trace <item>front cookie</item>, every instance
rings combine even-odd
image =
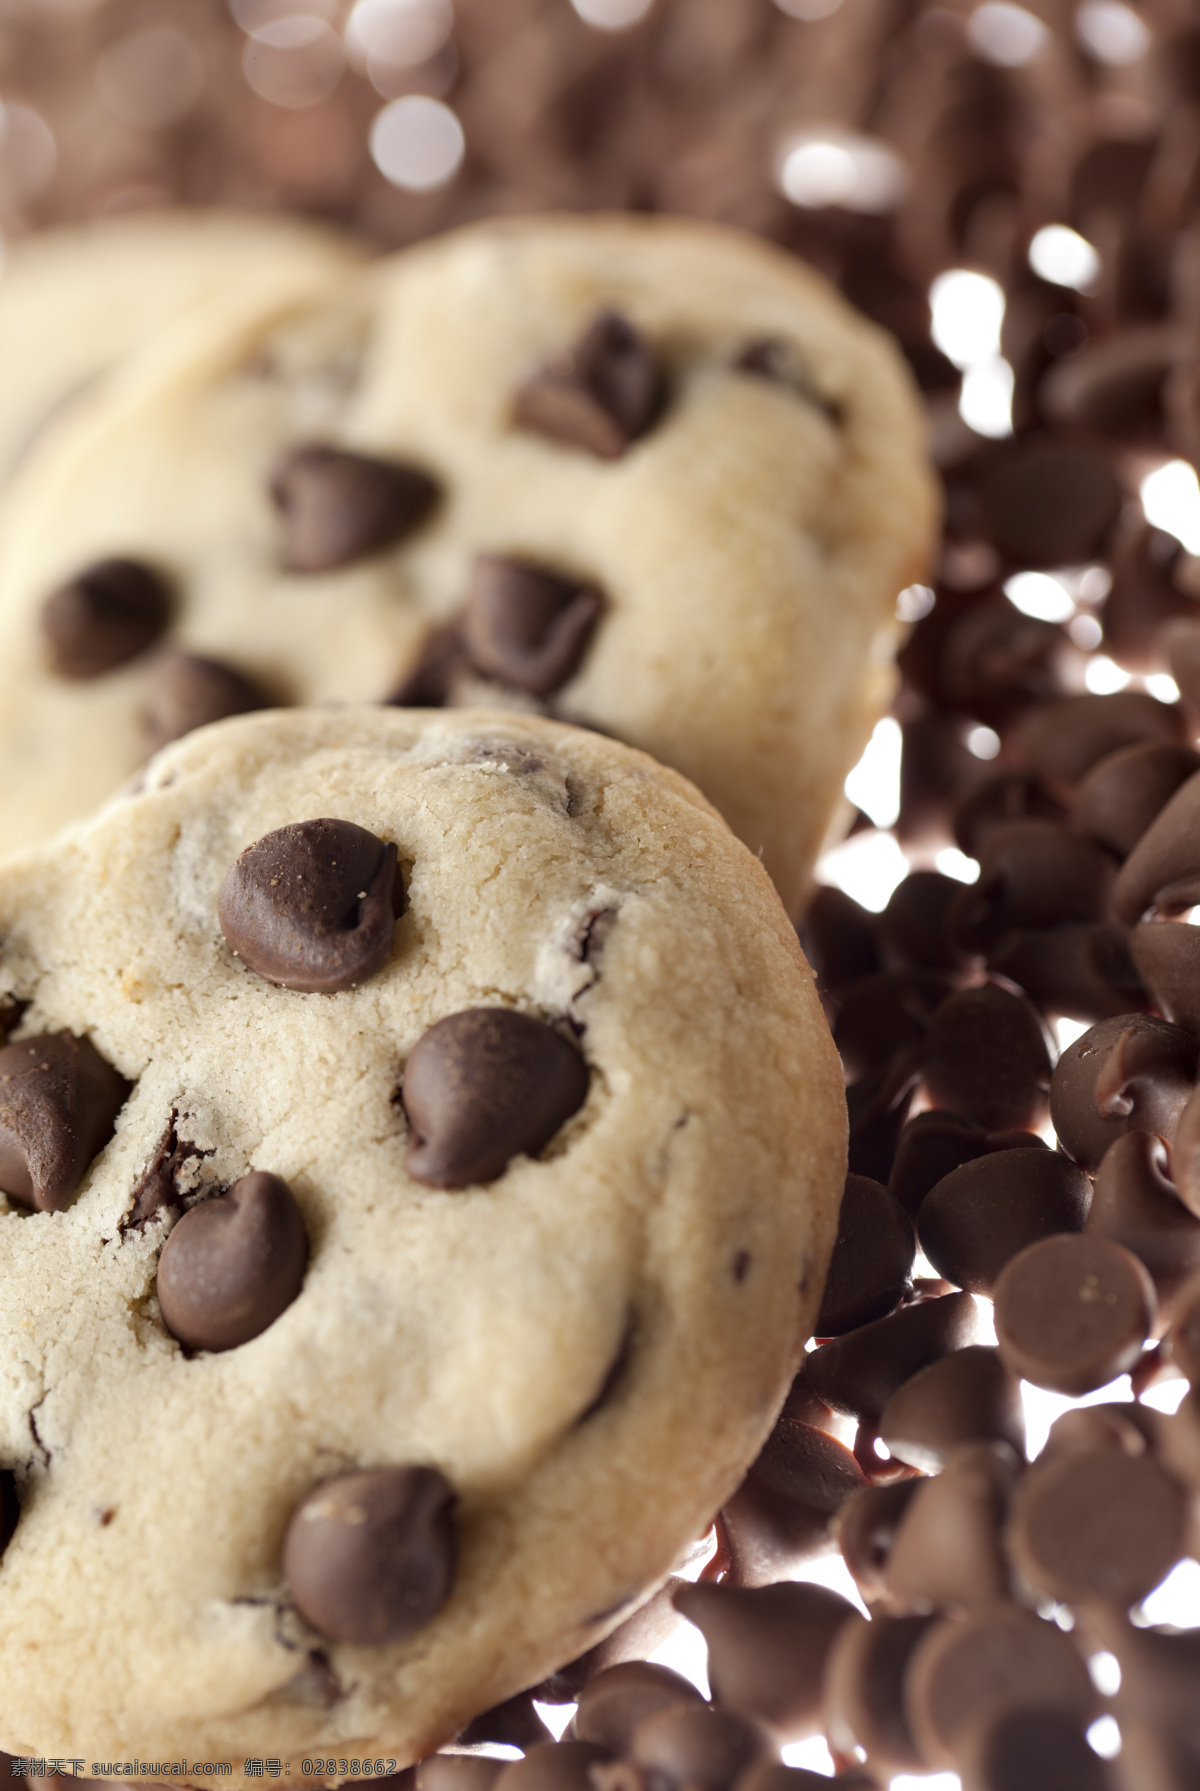
[[[657,1580],[728,1495],[768,1431],[814,1315],[845,1165],[841,1076],[795,938],[761,869],[687,784],[625,747],[530,717],[298,711],[223,723],[159,756],[141,792],[0,872],[0,975],[9,1038],[0,1055],[0,1466],[14,1525],[0,1564],[1,1746],[14,1753],[96,1760],[277,1756],[294,1764],[321,1750],[410,1760],[447,1741],[471,1716],[584,1650]]]

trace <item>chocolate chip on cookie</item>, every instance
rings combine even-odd
[[[515,1154],[536,1153],[586,1100],[589,1077],[586,1063],[576,1048],[543,1022],[507,1009],[488,1007],[464,1010],[435,1023],[416,1044],[405,1067],[401,1097],[411,1132],[406,1163],[409,1176],[430,1186],[448,1188],[495,1180]]]
[[[606,312],[597,317],[573,346],[552,358],[530,376],[520,388],[515,399],[515,418],[520,427],[604,459],[617,459],[652,426],[661,411],[665,382],[656,357],[637,327],[616,312]]]
[[[392,949],[395,919],[403,899],[403,887],[397,875],[397,848],[350,822],[324,818],[288,825],[262,837],[240,855],[223,880],[218,900],[219,923],[234,953],[266,980],[300,992],[330,992],[350,988],[381,969]]]
[[[564,685],[578,668],[603,605],[603,597],[595,588],[519,559],[488,555],[476,559],[470,592],[462,624],[463,637],[475,667],[484,674],[536,695],[546,695]]]
[[[762,338],[749,343],[736,357],[733,363],[734,370],[782,386],[807,403],[824,412],[831,423],[838,424],[842,419],[841,406],[820,393],[809,371],[789,344],[777,338]]]
[[[300,1616],[331,1640],[382,1646],[405,1639],[428,1623],[446,1601],[453,1580],[456,1550],[451,1514],[455,1493],[443,1475],[431,1466],[403,1466],[360,1471],[325,1480],[301,1501],[289,1522],[283,1546],[283,1570]]]
[[[61,678],[82,681],[94,679],[132,660],[157,640],[168,622],[169,594],[161,574],[138,561],[115,558],[96,562],[56,589],[43,603],[40,618],[41,631],[51,670]]]
[[[254,1172],[238,1179],[225,1195],[207,1200],[187,1211],[168,1238],[159,1261],[156,1290],[167,1330],[189,1349],[217,1351],[233,1348],[263,1333],[296,1297],[303,1281],[309,1248],[302,1214],[287,1183],[271,1173]]]
[[[147,752],[152,754],[170,742],[208,723],[266,707],[266,699],[246,677],[224,662],[191,654],[168,646],[155,657],[142,725]]]
[[[117,1114],[128,1096],[129,1084],[103,1059],[88,1039],[64,1032],[27,1038],[0,1048],[0,1189],[18,1204],[40,1211],[62,1210],[69,1204],[89,1163],[109,1140]]]
[[[318,443],[293,449],[278,462],[270,478],[270,496],[283,521],[282,560],[287,571],[317,573],[341,567],[394,544],[415,530],[428,517],[440,494],[438,483],[420,468],[398,461],[375,458]]]

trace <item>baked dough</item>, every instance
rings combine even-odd
[[[39,1758],[219,1761],[278,1755],[299,1782],[306,1755],[416,1758],[445,1743],[474,1715],[584,1651],[646,1594],[727,1498],[768,1434],[816,1313],[844,1178],[845,1114],[840,1068],[793,931],[764,872],[687,781],[618,743],[529,715],[363,709],[279,712],[218,723],[169,748],[95,819],[0,866],[0,994],[25,1004],[5,1051],[38,1068],[70,1033],[130,1085],[114,1124],[108,1107],[77,1193],[62,1183],[41,1212],[7,1199],[0,1211],[0,1463],[21,1510],[0,1565],[0,1748]],[[413,1465],[438,1470],[453,1491],[457,1563],[448,1600],[409,1639],[370,1646],[331,1639],[298,1614],[280,1565],[290,1515],[329,1476]],[[408,1169],[401,1078],[434,1023],[482,1008],[522,1015],[585,1067],[584,1098],[544,1144],[473,1183]],[[227,888],[285,888],[250,846],[314,819],[347,823],[397,850],[404,908],[380,968],[377,940],[356,986],[303,994],[253,969],[262,926]],[[160,1254],[243,1177],[287,1183],[307,1237],[307,1265],[250,1340],[188,1351],[167,1331],[155,1290]],[[184,1265],[170,1309],[198,1305]],[[0,1157],[14,1115],[0,1079]]]

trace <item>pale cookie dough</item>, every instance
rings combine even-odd
[[[0,1565],[0,1748],[41,1758],[233,1760],[278,1755],[299,1782],[305,1756],[416,1758],[448,1741],[472,1715],[536,1681],[612,1628],[713,1518],[768,1434],[816,1313],[844,1177],[845,1113],[840,1069],[792,929],[762,869],[685,779],[603,736],[505,712],[424,713],[364,708],[255,715],[201,730],[158,756],[139,791],[0,869],[0,988],[20,1014],[0,1061],[0,1175],[16,1121],[4,1079],[16,1059],[44,1079],[54,1054],[76,1052],[93,1080],[72,1121],[89,1157],[79,1187],[40,1168],[48,1211],[0,1202],[0,1520],[17,1494],[21,1509]],[[448,1596],[408,1639],[376,1646],[337,1640],[302,1616],[282,1566],[285,1531],[297,1506],[327,1477],[414,1464],[445,1476],[457,1556]],[[239,855],[276,830],[331,817],[397,848],[404,912],[380,948],[375,917],[333,947],[363,980],[336,993],[303,993],[264,978],[249,961],[286,946],[240,898],[293,887],[273,870],[256,884]],[[510,1012],[583,1077],[548,1142],[471,1182],[429,1164],[430,1027],[474,1008]],[[188,1355],[166,1328],[155,1287],[159,1261],[212,1201],[249,1174],[290,1187],[308,1254],[299,1289],[280,1268],[265,1329],[246,1341]],[[168,1305],[204,1328],[213,1322],[185,1260]],[[421,1134],[396,1096],[424,1054]],[[368,873],[362,908],[385,887]],[[329,977],[314,958],[295,974]]]
[[[98,377],[184,313],[245,293],[262,282],[324,279],[353,267],[363,257],[349,240],[331,230],[296,220],[221,212],[145,213],[44,233],[7,248],[0,276],[0,481],[6,479],[45,426]]]
[[[780,251],[728,230],[673,219],[632,217],[489,222],[383,261],[344,288],[339,302],[274,310],[239,329],[224,318],[178,330],[52,436],[10,494],[0,526],[0,828],[9,843],[33,841],[102,800],[142,759],[158,664],[152,649],[84,682],[51,674],[38,622],[48,593],[109,555],[145,561],[171,592],[164,639],[235,669],[272,702],[382,701],[412,674],[438,625],[461,620],[481,555],[513,559],[585,586],[599,615],[576,614],[577,665],[549,689],[516,691],[460,661],[448,691],[451,702],[510,702],[590,725],[650,752],[695,780],[764,863],[793,913],[843,783],[891,689],[896,594],[924,571],[936,506],[916,394],[895,348],[811,271]],[[285,572],[296,551],[268,489],[283,455],[313,442],[404,465],[434,482],[400,539],[322,571]],[[541,433],[523,400],[532,376],[571,351],[599,317],[615,312],[634,327],[655,382],[640,429],[614,459]],[[335,532],[327,514],[315,526],[320,552]]]

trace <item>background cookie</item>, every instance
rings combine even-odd
[[[12,1196],[0,1216],[0,1508],[10,1535],[0,1573],[1,1746],[25,1755],[214,1759],[328,1749],[409,1759],[444,1742],[472,1715],[584,1650],[706,1525],[766,1436],[813,1321],[845,1168],[842,1081],[805,964],[766,876],[686,782],[617,744],[529,717],[358,711],[253,716],[200,733],[155,760],[144,791],[0,871],[0,974],[16,1027],[0,1058],[0,1177]],[[382,1485],[418,1539],[415,1633],[365,1645],[361,1609],[332,1610],[316,1518],[293,1515],[328,1478],[417,1467],[426,1478]],[[477,1009],[535,1039],[502,1049],[472,1033]],[[473,1156],[471,1123],[491,1100],[482,1134],[507,1163]],[[375,1479],[350,1504],[374,1510]]]
[[[0,479],[5,478],[62,404],[80,395],[94,379],[183,313],[235,295],[243,302],[251,291],[268,293],[331,278],[361,258],[349,238],[294,218],[196,212],[192,213],[143,213],[37,236],[7,252],[0,287]]]
[[[103,797],[165,734],[145,713],[188,707],[161,696],[162,664],[149,649],[166,641],[248,679],[252,700],[510,701],[591,725],[646,749],[695,779],[766,865],[793,910],[850,766],[890,688],[896,592],[921,572],[934,507],[916,408],[895,351],[808,271],[771,249],[712,227],[633,218],[518,222],[478,227],[376,266],[335,304],[182,331],[45,443],[8,503],[0,544],[0,649],[4,670],[0,767],[5,836],[29,841]],[[66,664],[45,601],[59,587],[114,557],[147,566],[161,585],[157,611],[103,666]]]

